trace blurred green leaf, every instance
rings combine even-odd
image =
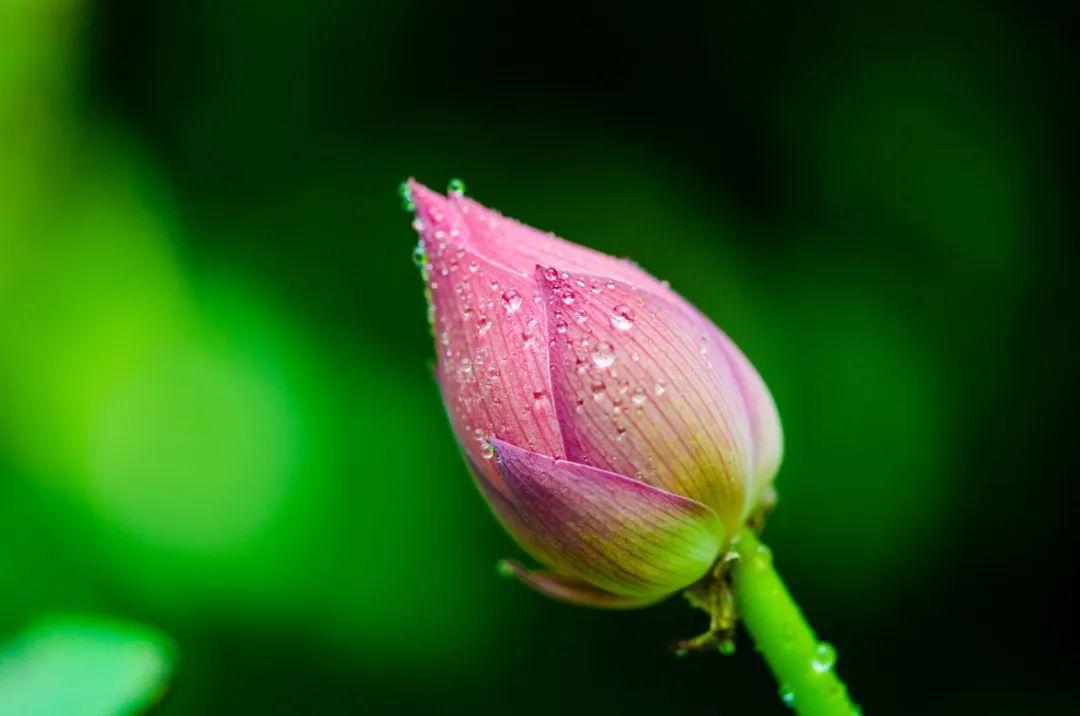
[[[64,617],[49,617],[30,627],[0,652],[0,713],[27,716],[52,716],[71,715],[88,716],[138,713],[154,703],[160,696],[174,660],[173,646],[165,637],[145,627],[96,617]]]

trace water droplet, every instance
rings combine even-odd
[[[470,273],[474,273],[477,271],[479,267],[477,262],[473,261],[469,263],[468,268]]]
[[[401,198],[402,203],[402,207],[405,211],[410,212],[414,211],[415,207],[412,195],[407,181],[403,181],[398,188],[398,193]]]
[[[615,349],[611,344],[605,341],[601,341],[596,347],[591,356],[594,364],[601,369],[609,367],[615,362]]]
[[[666,383],[662,380],[656,382],[655,389],[655,393],[658,397],[664,395],[667,389]]]
[[[422,267],[428,263],[428,258],[422,241],[418,242],[412,253],[412,259],[415,265]]]
[[[598,381],[590,385],[594,400],[599,401],[603,399],[605,395],[606,386],[603,381]]]
[[[473,367],[472,362],[470,358],[466,356],[461,359],[460,365],[460,369],[461,373],[466,374],[471,373]]]
[[[448,184],[448,193],[454,196],[460,197],[464,195],[465,191],[465,185],[464,181],[458,178],[451,178]]]
[[[827,642],[822,641],[817,646],[812,664],[814,670],[818,673],[824,673],[830,671],[835,665],[837,657],[835,648]]]
[[[485,441],[482,444],[480,449],[482,458],[486,460],[490,459],[494,456],[495,452],[493,447],[490,443]]]
[[[780,686],[779,695],[784,704],[790,707],[794,707],[795,701],[795,693],[792,687],[789,684],[785,683]]]
[[[632,309],[628,306],[624,304],[615,305],[612,314],[608,317],[613,327],[622,331],[628,331],[634,326],[634,315]]]
[[[559,280],[559,276],[557,270],[551,267],[549,267],[544,269],[542,273],[545,280],[551,283],[557,282]]]
[[[637,406],[642,406],[647,400],[647,396],[645,392],[642,388],[636,388],[633,392],[631,399],[632,403]]]
[[[566,289],[559,293],[559,297],[563,304],[568,305],[572,305],[576,297],[574,292],[570,289]]]
[[[700,352],[702,355],[706,355],[708,352],[708,341],[706,336],[701,336],[700,341],[701,341]]]
[[[519,293],[513,289],[507,289],[502,295],[502,300],[503,306],[508,313],[514,313],[520,309],[523,301]]]
[[[483,316],[477,319],[476,325],[478,332],[482,334],[491,328],[492,324],[492,320],[490,318]]]
[[[564,334],[566,333],[568,327],[566,322],[562,319],[558,319],[555,324],[555,329],[557,333]]]
[[[422,220],[417,216],[413,221],[411,225],[414,230],[418,233],[424,232],[424,224]]]
[[[588,313],[583,310],[573,312],[573,316],[576,322],[584,324],[588,319]]]

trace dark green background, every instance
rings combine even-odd
[[[868,713],[1069,714],[1075,709],[1072,579],[1076,541],[1070,448],[1075,439],[1072,294],[1076,191],[1063,159],[1076,149],[1071,25],[1050,7],[913,3],[873,9],[860,4],[692,8],[668,2],[632,12],[627,5],[319,1],[287,4],[204,0],[170,3],[11,0],[0,14],[0,638],[45,613],[74,610],[119,616],[155,626],[176,641],[180,663],[159,713],[785,713],[767,671],[744,638],[735,657],[672,659],[666,644],[704,626],[679,598],[641,612],[607,613],[556,605],[494,575],[494,561],[517,551],[488,514],[461,464],[428,368],[433,355],[411,251],[415,238],[394,191],[408,174],[439,188],[460,175],[475,198],[545,230],[636,260],[699,305],[741,345],[775,392],[788,444],[778,483],[781,502],[764,536],[813,625],[839,650],[839,669]]]

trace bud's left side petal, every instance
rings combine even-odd
[[[432,327],[436,342],[438,380],[454,430],[469,460],[498,491],[505,493],[502,479],[483,443],[493,434],[542,453],[559,456],[564,452],[550,396],[547,368],[546,317],[539,303],[539,292],[535,281],[478,255],[468,243],[468,229],[455,206],[444,197],[414,183],[409,186],[417,211],[418,226],[428,263],[424,269],[433,312]]]
[[[498,464],[517,511],[544,543],[545,551],[558,562],[550,566],[614,594],[649,601],[658,600],[701,579],[715,561],[724,543],[726,529],[710,507],[627,477],[588,466],[547,457],[498,440],[492,440]]]

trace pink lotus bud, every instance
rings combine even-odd
[[[421,238],[419,250],[438,356],[437,376],[453,427],[482,492],[507,531],[548,570],[533,572],[513,563],[508,567],[524,581],[552,597],[595,606],[626,607],[653,603],[699,580],[720,556],[733,532],[766,500],[781,457],[782,439],[776,408],[765,385],[742,353],[717,327],[671,289],[630,262],[611,257],[510,220],[454,191],[444,197],[410,180],[406,187]]]

